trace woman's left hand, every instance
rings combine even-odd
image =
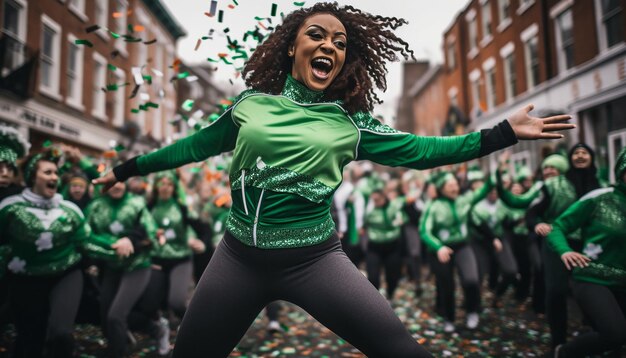
[[[518,140],[552,139],[558,139],[563,138],[563,134],[552,132],[556,132],[575,128],[574,124],[565,123],[572,118],[570,115],[559,115],[543,118],[530,116],[529,113],[535,107],[531,104],[530,104],[514,113],[513,115],[508,118],[509,123],[514,131]]]

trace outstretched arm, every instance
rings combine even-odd
[[[358,151],[358,160],[368,159],[381,164],[393,166],[404,166],[416,169],[424,169],[471,160],[486,155],[514,144],[519,140],[552,139],[564,137],[558,131],[574,128],[573,124],[563,123],[572,118],[568,115],[562,115],[545,118],[532,117],[528,114],[534,107],[530,105],[513,114],[508,120],[504,121],[490,129],[459,136],[441,137],[422,137],[407,133],[400,132],[379,123],[368,114],[362,113],[356,114],[352,117],[359,128],[361,135]]]

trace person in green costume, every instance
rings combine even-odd
[[[475,254],[468,241],[467,221],[470,210],[477,203],[486,197],[493,185],[490,180],[479,189],[466,191],[463,195],[459,195],[460,189],[457,179],[451,172],[441,172],[431,179],[437,189],[437,198],[428,203],[420,221],[420,235],[431,253],[431,265],[437,280],[438,313],[445,318],[444,332],[453,332],[455,328],[455,297],[454,268],[458,271],[465,296],[466,322],[467,327],[471,329],[476,328],[479,322],[478,314],[480,302],[479,277],[478,263]]]
[[[127,192],[125,182],[119,182],[104,195],[95,198],[86,209],[87,220],[92,230],[91,239],[87,246],[89,257],[103,261],[103,267],[101,290],[101,323],[103,332],[107,340],[108,357],[120,357],[127,353],[127,320],[132,308],[142,295],[149,282],[152,251],[159,245],[156,239],[156,224],[146,205],[145,199]]]
[[[381,164],[422,169],[469,160],[516,143],[518,139],[558,138],[563,136],[553,132],[574,127],[564,122],[571,116],[556,116],[545,119],[529,116],[532,106],[525,107],[492,129],[454,137],[421,137],[398,131],[379,122],[370,114],[378,100],[374,88],[386,89],[385,63],[401,56],[407,58],[412,55],[406,43],[394,34],[394,30],[406,22],[402,19],[372,15],[348,5],[340,7],[335,3],[317,3],[311,7],[298,9],[285,17],[283,23],[257,47],[243,70],[244,79],[250,88],[239,95],[231,106],[212,124],[193,135],[155,152],[131,159],[95,181],[107,188],[130,177],[173,168],[223,152],[234,151],[230,174],[233,204],[226,226],[227,232],[201,279],[181,324],[173,357],[226,356],[239,341],[260,310],[271,301],[282,299],[299,305],[322,323],[370,357],[408,357],[431,356],[412,337],[385,300],[342,252],[329,211],[334,192],[341,182],[343,166],[354,160],[370,160]]]
[[[612,187],[591,191],[576,202],[557,218],[552,226],[552,230],[546,239],[551,249],[558,254],[565,267],[573,272],[573,292],[577,302],[592,324],[593,331],[581,334],[564,344],[557,346],[555,357],[584,357],[612,351],[618,355],[622,346],[626,343],[626,147],[618,155],[614,170],[617,183]],[[574,250],[568,241],[568,234],[581,228],[582,250]]]
[[[23,162],[22,171],[27,187],[21,193],[7,197],[0,204],[0,275],[7,269],[10,306],[14,316],[17,336],[13,353],[15,357],[42,357],[45,351],[52,357],[69,357],[74,354],[73,333],[74,322],[78,309],[84,281],[80,270],[81,250],[88,241],[90,232],[82,212],[75,204],[65,200],[57,192],[59,181],[57,162],[62,154],[56,150],[49,149],[42,152],[30,154]]]

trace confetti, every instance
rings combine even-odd
[[[136,85],[141,85],[144,83],[143,78],[140,67],[132,67],[131,72],[132,74]]]
[[[182,109],[188,112],[192,109],[194,104],[194,100],[190,99],[188,99],[184,101],[184,102],[181,106]]]
[[[75,44],[80,45],[84,45],[90,47],[90,48],[94,46],[89,40],[79,39],[77,40],[75,40]]]
[[[142,42],[146,45],[150,45],[153,44],[157,42],[157,41],[156,37],[155,39],[148,41],[146,41]]]
[[[145,27],[141,25],[135,25],[133,29],[134,29],[135,32],[141,32],[145,30]]]
[[[273,3],[271,9],[271,16],[276,16],[277,8],[277,4],[275,3]]]
[[[216,0],[212,0],[210,6],[210,16],[214,16],[216,12],[217,8],[217,2]]]
[[[98,24],[90,26],[85,29],[86,33],[90,33],[98,30],[101,28]]]
[[[116,71],[117,69],[117,67],[111,64],[107,64],[107,68],[111,71]]]
[[[219,10],[218,15],[218,22],[221,23],[223,22],[223,10]]]
[[[293,3],[296,7],[297,6],[301,7],[304,6],[305,2],[295,2]]]
[[[202,40],[200,39],[198,39],[194,49],[194,51],[197,51],[199,49],[200,45],[202,42]]]

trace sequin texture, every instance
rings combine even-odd
[[[355,123],[359,129],[363,129],[372,131],[377,133],[390,134],[405,134],[391,127],[380,122],[372,117],[371,114],[363,112],[359,112],[350,116]]]
[[[314,245],[320,243],[328,238],[334,231],[335,225],[330,215],[325,221],[315,226],[302,228],[291,228],[257,227],[257,247],[265,249],[279,249],[301,247]],[[236,238],[243,243],[249,246],[255,246],[253,241],[252,228],[231,215],[226,222],[226,226],[229,232]]]
[[[314,178],[310,176],[298,173],[285,168],[266,166],[262,168],[255,167],[246,170],[245,181],[245,185],[283,193],[290,193],[299,195],[315,203],[319,203],[330,196],[334,189],[323,184]],[[230,176],[232,190],[237,190],[241,189],[241,170]]]

